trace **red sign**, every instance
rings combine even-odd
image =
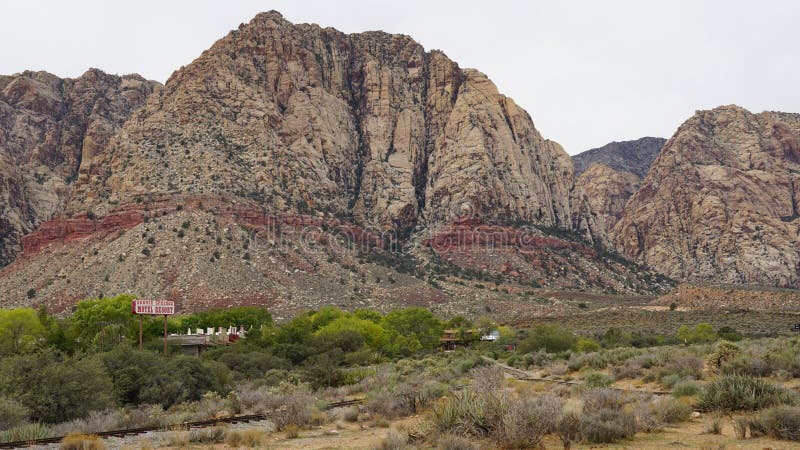
[[[134,314],[149,315],[175,315],[175,305],[174,301],[162,300],[139,300],[132,300],[132,311]]]

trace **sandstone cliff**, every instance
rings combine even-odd
[[[617,247],[627,255],[676,279],[739,283],[750,283],[787,287],[800,287],[800,215],[797,208],[800,195],[800,115],[775,112],[751,113],[737,106],[724,106],[708,111],[699,111],[682,125],[664,147],[638,191],[629,201],[622,217],[612,231]]]
[[[537,287],[648,293],[666,290],[671,282],[606,250],[610,246],[602,216],[592,211],[589,197],[576,182],[570,158],[557,143],[542,138],[529,115],[477,70],[463,69],[439,51],[428,52],[407,36],[373,32],[347,35],[330,28],[286,22],[277,12],[262,13],[220,40],[190,64],[179,69],[90,154],[79,163],[64,211],[23,237],[23,253],[0,273],[0,300],[6,304],[47,303],[63,310],[86,296],[122,292],[171,298],[186,310],[237,304],[261,304],[283,315],[327,304],[378,308],[414,304],[476,315],[497,309],[509,314],[541,305],[530,301]],[[25,297],[31,286],[36,291],[32,300]]]
[[[633,173],[640,178],[645,177],[652,163],[665,143],[666,139],[654,137],[645,137],[637,140],[617,142],[613,142],[601,147],[585,151],[572,157],[576,176],[580,175],[597,163],[604,164],[615,170]]]
[[[614,169],[602,163],[594,163],[578,177],[577,183],[586,194],[591,209],[600,215],[607,227],[612,228],[622,215],[627,201],[638,189],[642,179],[634,173]]]
[[[588,212],[583,194],[577,190],[569,157],[557,143],[541,138],[527,113],[502,94],[486,76],[475,70],[461,68],[439,51],[427,52],[408,36],[371,32],[350,35],[314,25],[289,23],[276,12],[263,13],[219,41],[189,65],[175,72],[158,95],[154,95],[128,122],[80,183],[69,209],[104,214],[121,204],[178,194],[233,196],[256,201],[272,211],[315,211],[352,218],[358,224],[377,231],[396,230],[404,233],[447,222],[466,213],[489,222],[530,222],[577,231],[590,239],[605,239],[602,228]]]
[[[156,84],[135,76],[117,77],[92,69],[76,79],[62,79],[44,72],[27,72],[11,76],[0,76],[0,266],[8,264],[20,250],[20,237],[61,211],[68,197],[71,185],[81,171],[85,170],[94,156],[99,154],[121,125],[155,88]]]

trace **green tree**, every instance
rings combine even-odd
[[[31,352],[38,347],[45,336],[45,329],[40,321],[36,311],[30,308],[16,308],[18,309],[0,310],[0,354],[5,355],[13,355]]]
[[[686,325],[682,325],[678,330],[676,334],[676,338],[684,343],[696,343],[711,342],[717,340],[717,334],[715,333],[712,325],[707,323],[699,323],[693,329]]]
[[[400,309],[392,311],[385,316],[382,322],[383,327],[394,334],[409,340],[414,340],[418,341],[422,349],[434,349],[438,347],[444,326],[442,322],[437,318],[428,310],[424,308],[415,307],[411,308]]]
[[[86,416],[90,411],[104,409],[114,404],[113,385],[97,358],[64,358],[51,351],[43,351],[32,355],[7,358],[0,367],[0,387],[5,395],[14,398],[30,410],[31,419],[51,423],[66,421]]]
[[[123,294],[112,298],[105,297],[80,301],[76,306],[75,310],[68,320],[68,337],[74,340],[78,348],[85,349],[97,348],[99,336],[102,328],[107,343],[111,341],[111,337],[122,335],[130,342],[138,341],[139,318],[131,312],[131,303],[135,296]],[[164,332],[159,320],[149,316],[143,316],[146,336],[158,336]]]
[[[553,325],[539,325],[532,330],[527,338],[520,343],[519,350],[522,353],[527,353],[537,351],[542,349],[549,353],[557,353],[576,348],[578,341],[578,337],[568,329],[563,328]]]
[[[239,307],[221,308],[208,310],[189,315],[183,316],[179,318],[178,332],[184,332],[188,329],[194,330],[198,328],[205,329],[209,327],[224,327],[226,328],[230,326],[243,327],[247,330],[256,329],[260,329],[262,325],[267,326],[273,326],[273,317],[266,308],[247,306],[241,306]]]
[[[371,348],[380,351],[384,350],[389,342],[390,335],[388,331],[379,325],[369,320],[361,319],[351,316],[343,316],[329,323],[315,332],[315,336],[322,341],[337,342],[341,343],[350,342],[346,349],[341,349],[344,351],[354,351],[358,348],[351,348],[356,344],[353,338],[353,332],[363,338],[363,342]]]

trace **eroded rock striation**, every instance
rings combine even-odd
[[[634,173],[614,169],[602,163],[594,163],[578,177],[577,183],[586,194],[591,209],[601,215],[604,222],[610,230],[622,215],[627,201],[638,189],[642,179]]]
[[[88,168],[92,158],[102,152],[108,142],[135,108],[140,106],[157,85],[136,75],[120,77],[92,69],[75,79],[63,79],[45,72],[27,72],[10,76],[0,76],[0,266],[4,266],[13,260],[21,249],[20,238],[61,211],[68,199],[71,186],[79,175]]]
[[[681,126],[661,151],[639,189],[630,199],[621,218],[612,231],[615,244],[625,254],[678,280],[758,284],[787,287],[800,287],[800,219],[798,204],[800,196],[800,115],[776,112],[751,113],[743,108],[731,105],[698,112]]]
[[[273,210],[317,211],[351,218],[360,225],[380,231],[395,230],[406,233],[449,221],[466,212],[489,222],[530,222],[582,232],[589,239],[605,239],[601,227],[588,212],[584,196],[576,188],[570,158],[557,143],[542,138],[527,113],[502,94],[486,76],[476,70],[463,69],[439,51],[427,52],[408,36],[369,32],[349,35],[315,25],[289,23],[276,12],[263,13],[219,41],[189,65],[175,72],[163,89],[136,112],[80,182],[70,209],[104,214],[116,204],[143,201],[154,196],[181,194],[234,196],[253,200]]]

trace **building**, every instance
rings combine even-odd
[[[181,346],[182,353],[198,356],[206,349],[235,343],[239,338],[244,336],[246,332],[243,327],[238,328],[234,327],[227,327],[229,328],[219,327],[216,329],[210,327],[205,330],[198,328],[193,333],[191,329],[187,330],[187,334],[175,334],[168,336],[167,341],[172,344]]]

